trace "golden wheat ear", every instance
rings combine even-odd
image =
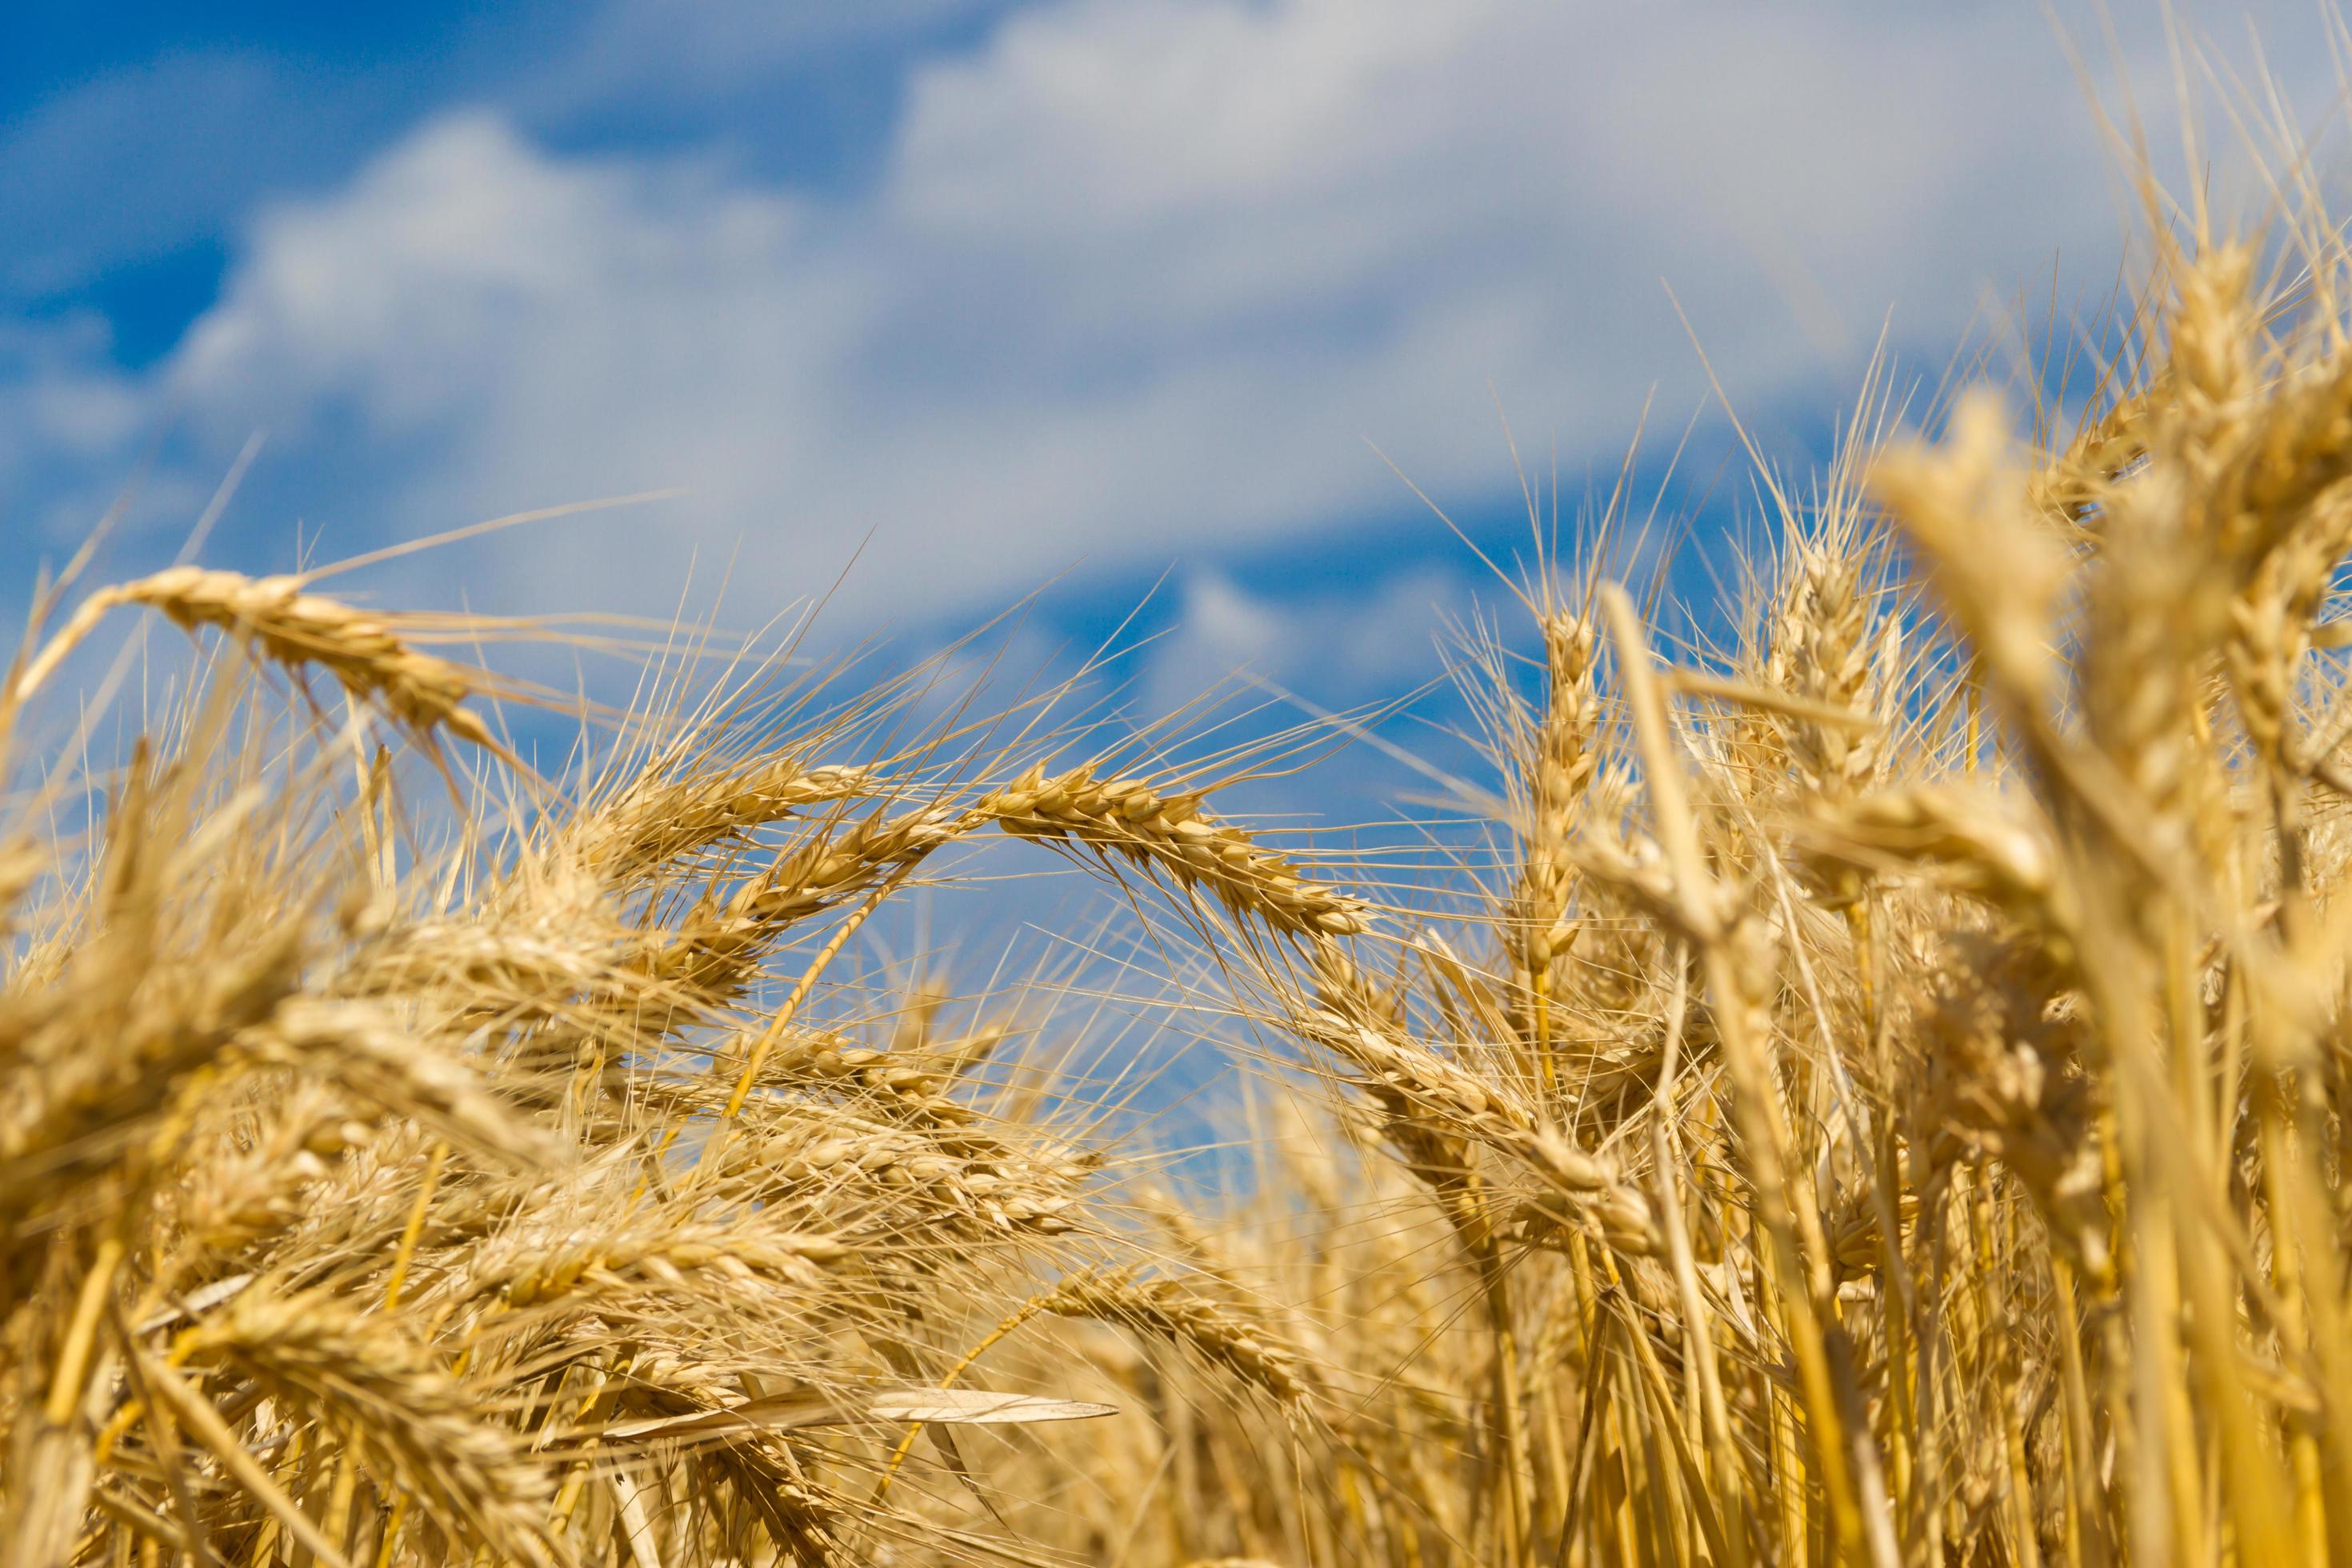
[[[1233,1309],[1203,1297],[1189,1294],[1171,1280],[1137,1281],[1131,1269],[1069,1276],[1042,1301],[1044,1310],[1060,1316],[1090,1318],[1125,1327],[1187,1348],[1248,1385],[1259,1388],[1285,1407],[1299,1405],[1310,1396],[1312,1373],[1302,1353],[1282,1343],[1265,1326],[1244,1321]]]
[[[344,602],[305,591],[299,576],[249,577],[234,572],[182,566],[100,590],[84,601],[24,668],[12,694],[16,704],[28,700],[111,609],[131,605],[153,609],[192,634],[205,626],[224,632],[269,661],[293,671],[322,667],[356,700],[366,702],[420,737],[443,731],[504,756],[506,752],[466,700],[496,684],[488,673],[417,651],[397,634],[398,618],[371,616]]]
[[[1008,788],[984,796],[973,809],[1015,837],[1069,843],[1171,877],[1183,889],[1203,889],[1235,915],[1256,918],[1276,931],[1301,937],[1356,934],[1368,929],[1370,911],[1364,902],[1303,877],[1289,860],[1257,843],[1250,833],[1204,812],[1200,792],[1163,795],[1139,778],[1097,779],[1088,766],[1053,776],[1035,767]]]

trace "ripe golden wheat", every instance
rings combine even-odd
[[[2071,402],[1973,388],[1898,436],[1880,375],[1818,482],[1763,475],[1770,527],[1727,636],[1668,641],[1609,573],[1629,512],[1621,489],[1568,549],[1539,527],[1523,625],[1469,637],[1456,665],[1493,775],[1413,866],[1337,835],[1271,837],[1216,807],[1218,773],[1141,771],[1091,731],[928,720],[921,681],[844,697],[841,672],[756,668],[625,723],[551,781],[494,742],[489,704],[527,689],[417,650],[419,621],[362,613],[293,580],[184,568],[93,594],[21,654],[0,710],[16,797],[0,855],[9,938],[0,998],[0,1553],[9,1564],[662,1565],[988,1562],[1237,1564],[2257,1564],[2352,1561],[2352,699],[2333,593],[2352,537],[2352,253],[2318,214],[2294,212],[2244,244],[2160,236],[2129,353]],[[1067,934],[1150,994],[1054,965],[964,999],[862,953],[877,909],[1042,847],[1084,863],[1118,890]],[[185,697],[94,781],[26,753],[73,652],[110,608],[142,605],[205,637]],[[1088,1079],[1129,1068],[1118,1010],[1261,1069],[1226,1155],[1144,1160]]]

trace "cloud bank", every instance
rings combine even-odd
[[[1475,501],[1513,486],[1496,402],[1527,442],[1579,464],[1612,458],[1654,385],[1678,421],[1704,386],[1663,279],[1742,407],[1765,412],[1849,382],[1889,313],[1901,342],[1948,342],[1997,287],[2046,288],[2054,253],[2074,258],[2071,284],[2105,281],[2121,232],[2110,153],[2048,24],[2031,7],[1531,6],[1507,0],[1077,0],[1012,12],[953,49],[914,61],[870,177],[840,190],[761,177],[717,152],[552,152],[496,100],[431,115],[332,188],[263,205],[247,222],[216,302],[157,366],[131,374],[107,365],[96,328],[70,318],[0,342],[1,496],[58,540],[86,524],[167,413],[178,432],[142,514],[179,524],[255,427],[271,433],[261,478],[244,503],[330,524],[329,553],[562,500],[684,485],[689,497],[550,534],[520,531],[467,554],[474,598],[509,607],[665,609],[695,560],[768,600],[822,593],[863,543],[834,605],[844,625],[969,613],[1068,569],[1187,569],[1335,531],[1409,500],[1370,441],[1433,495]]]

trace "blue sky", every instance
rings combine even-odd
[[[340,555],[521,509],[682,486],[684,498],[486,539],[373,574],[360,585],[394,603],[660,614],[724,577],[735,623],[830,594],[825,626],[934,642],[1044,584],[1036,646],[1097,636],[1157,584],[1141,687],[1171,700],[1242,664],[1336,703],[1427,679],[1439,615],[1494,588],[1388,462],[1498,551],[1526,538],[1503,418],[1538,475],[1604,486],[1652,395],[1650,449],[1661,460],[1706,397],[1668,283],[1741,410],[1781,453],[1819,451],[1880,331],[1930,381],[1966,334],[1999,334],[2016,294],[2095,305],[2122,254],[2113,158],[2040,5],[1612,5],[1405,0],[885,0],[852,6],[703,0],[574,0],[574,4],[16,7],[0,43],[0,575],[20,593],[34,561],[62,558],[119,495],[131,498],[107,572],[163,564],[255,436],[260,449],[204,558],[256,570]],[[1720,419],[1704,419],[1672,499],[1707,549],[1744,489]],[[2256,7],[2275,66],[2303,103],[2324,107],[2328,55],[2301,6]],[[2123,18],[2124,60],[2161,146],[2172,133],[2162,34],[2153,15]]]

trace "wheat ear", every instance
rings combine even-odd
[[[1247,832],[1205,814],[1198,793],[1163,795],[1137,778],[1099,781],[1087,766],[1049,778],[1035,767],[1007,789],[984,796],[973,808],[1016,837],[1071,842],[1172,876],[1182,887],[1204,889],[1236,914],[1257,917],[1276,930],[1295,934],[1346,935],[1367,930],[1367,910],[1361,902],[1304,878],[1288,859],[1257,844]]]
[[[303,578],[286,574],[256,578],[227,571],[182,566],[101,590],[89,598],[25,667],[15,689],[16,701],[26,700],[112,607],[134,605],[152,608],[190,632],[209,626],[257,646],[267,658],[288,668],[323,667],[354,697],[375,703],[397,721],[421,732],[442,730],[485,747],[497,747],[486,725],[463,704],[478,689],[478,675],[457,664],[418,652],[401,640],[389,624],[337,600],[303,591]]]
[[[1246,1322],[1221,1304],[1186,1292],[1171,1280],[1139,1283],[1128,1270],[1080,1275],[1066,1278],[1042,1303],[1044,1310],[1060,1316],[1090,1319],[1121,1324],[1189,1348],[1290,1407],[1304,1402],[1310,1390],[1302,1356],[1275,1341],[1264,1328]]]

